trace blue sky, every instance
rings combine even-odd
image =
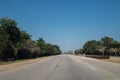
[[[32,35],[32,39],[35,40],[39,38],[39,37],[43,37],[44,38],[46,42],[48,42],[59,45],[63,52],[66,51],[73,50],[81,48],[86,41],[94,39],[99,40],[100,40],[101,37],[108,36],[120,41],[120,0],[0,0],[0,18],[5,17],[11,18],[16,20],[17,21],[20,28],[28,32]]]

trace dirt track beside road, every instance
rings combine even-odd
[[[34,63],[38,61],[42,61],[41,62],[44,60],[49,59],[52,57],[55,57],[53,56],[49,56],[47,57],[43,57],[35,59],[32,59],[24,61],[12,63],[10,64],[0,65],[0,72],[10,69],[11,69],[22,66],[28,64]]]
[[[110,59],[102,59],[102,60],[111,62],[120,63],[120,57],[110,57]]]

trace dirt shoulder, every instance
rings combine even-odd
[[[102,60],[110,62],[119,63],[120,63],[120,57],[110,57],[110,59],[102,59]]]
[[[43,62],[41,61],[49,59],[55,56],[49,56],[47,57],[43,57],[35,59],[32,59],[24,61],[12,63],[3,65],[0,65],[0,72],[10,69],[11,69],[22,66],[28,64],[34,63],[38,61],[39,61]]]
[[[109,59],[98,59],[96,60],[101,60],[109,62],[120,63],[120,57],[113,57],[111,55]],[[78,56],[74,55],[72,56],[78,57],[83,59],[84,58],[86,57],[82,56]],[[97,59],[95,58],[93,58],[93,59]],[[90,58],[89,56],[88,59]],[[92,59],[92,58],[91,58],[91,59]]]

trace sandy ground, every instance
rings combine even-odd
[[[110,57],[110,59],[102,59],[102,60],[111,62],[120,63],[120,57]]]
[[[108,61],[109,62],[120,63],[120,57],[111,57],[108,59],[97,59],[99,60]],[[83,56],[79,56],[83,58],[85,57]],[[95,58],[94,57],[94,59],[95,59]]]
[[[10,69],[11,69],[22,66],[28,64],[35,63],[33,62],[41,61],[42,62],[43,61],[51,58],[55,56],[49,56],[47,57],[43,57],[35,59],[32,59],[24,61],[12,63],[10,64],[0,65],[0,72]]]

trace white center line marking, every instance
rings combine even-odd
[[[99,71],[97,69],[91,66],[90,67],[91,69],[95,71]]]

